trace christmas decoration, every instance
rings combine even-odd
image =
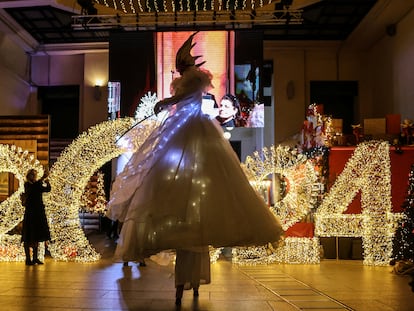
[[[252,156],[248,156],[243,167],[249,179],[258,192],[262,194],[273,212],[280,218],[282,227],[285,230],[309,215],[317,201],[320,187],[316,173],[312,163],[306,156],[295,149],[280,145],[263,148],[261,153],[255,151]],[[253,264],[278,262],[293,263],[319,263],[319,238],[307,238],[285,237],[277,248],[273,248],[272,245],[256,247],[238,247],[233,249],[233,262],[239,264]],[[270,189],[273,184],[273,190]]]
[[[407,145],[408,145],[412,144],[413,140],[414,130],[414,125],[413,121],[409,119],[405,119],[401,125],[401,143]]]
[[[307,112],[306,120],[303,123],[301,134],[301,138],[300,143],[298,147],[299,150],[307,150],[315,147],[319,147],[326,146],[330,145],[331,133],[332,131],[330,127],[331,123],[331,117],[323,115],[323,105],[318,105],[314,103],[314,104],[309,105]]]
[[[154,107],[158,100],[156,93],[152,94],[149,92],[143,96],[140,100],[141,103],[138,106],[135,112],[135,118],[136,122],[140,122],[145,119],[150,118],[154,119],[155,121],[156,117],[154,113]]]
[[[6,145],[0,144],[0,172],[5,172],[12,173],[18,181],[18,189],[9,197],[4,201],[0,203],[0,237],[16,227],[23,218],[24,208],[21,203],[20,196],[24,189],[24,184],[27,173],[29,169],[35,169],[38,173],[39,177],[43,175],[43,167],[37,159],[35,159],[33,154],[29,154],[28,151],[14,145]]]
[[[97,171],[91,178],[87,184],[84,193],[82,194],[80,202],[81,202],[80,212],[104,214],[106,211],[106,206],[107,202],[105,194],[104,185],[103,172]]]
[[[363,141],[364,136],[363,135],[363,129],[360,123],[355,125],[351,125],[353,134],[354,135],[355,143],[356,145]]]
[[[411,270],[411,273],[414,273],[414,165],[413,163],[408,178],[408,186],[406,198],[402,205],[403,215],[396,232],[393,243],[393,254],[391,264],[394,265],[394,269],[399,275]]]
[[[282,221],[281,226],[285,230],[308,214],[313,207],[316,197],[314,193],[315,188],[314,186],[317,181],[316,173],[312,165],[307,159],[306,155],[298,153],[297,150],[284,146],[276,146],[278,147],[271,146],[270,148],[264,147],[261,153],[256,152],[251,156],[246,157],[244,168],[253,185],[259,192],[263,193],[263,187],[268,188],[266,181],[270,179],[273,183],[277,183],[280,186],[275,185],[273,193],[278,190],[283,189],[282,196],[270,203],[271,209]],[[278,180],[275,179],[277,175]]]
[[[239,9],[240,10],[261,8],[266,5],[273,2],[270,0],[254,0],[246,1],[246,0],[231,2],[233,1],[225,1],[221,0],[215,1],[209,1],[205,0],[201,1],[190,1],[186,0],[174,1],[130,1],[122,0],[116,1],[100,0],[96,0],[96,3],[108,7],[112,7],[125,13],[130,13],[134,14],[140,12],[155,12],[159,13],[168,12],[183,12],[215,10],[220,11],[226,10],[227,11]]]
[[[392,241],[400,215],[392,213],[391,194],[391,173],[389,153],[389,143],[381,141],[372,141],[359,144],[353,154],[329,191],[315,214],[315,232],[317,236],[332,237],[340,236],[349,237],[362,237],[364,252],[364,264],[371,265],[385,265],[389,264],[392,251]],[[356,195],[361,190],[361,200],[362,214],[348,214],[344,213]]]

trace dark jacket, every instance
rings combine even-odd
[[[25,192],[27,193],[27,197],[22,230],[22,242],[37,242],[50,240],[50,233],[48,224],[45,212],[45,206],[43,202],[42,196],[44,192],[48,192],[52,189],[49,183],[43,180],[40,180],[33,183],[25,182]]]
[[[224,121],[219,117],[217,117],[215,118],[219,121],[221,126],[224,127],[236,127],[236,123],[234,119],[232,119],[226,122],[222,122]]]

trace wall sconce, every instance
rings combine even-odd
[[[94,88],[94,92],[93,96],[95,100],[99,101],[101,99],[102,93],[100,85],[95,85]]]

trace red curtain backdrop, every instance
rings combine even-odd
[[[302,237],[313,238],[314,236],[314,229],[315,227],[313,223],[297,223],[292,226],[286,230],[285,235],[287,237]]]

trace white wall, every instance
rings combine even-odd
[[[80,132],[87,130],[91,126],[107,120],[107,100],[106,102],[108,75],[108,52],[96,52],[65,55],[58,55],[38,54],[30,57],[18,46],[9,40],[7,36],[0,32],[0,94],[2,94],[0,101],[0,115],[33,115],[41,113],[37,98],[37,86],[80,85]],[[99,79],[102,84],[101,90],[102,96],[98,101],[94,96],[94,86]]]
[[[100,53],[73,54],[71,55],[38,55],[33,57],[32,62],[32,79],[37,86],[80,85],[80,118],[79,122],[80,126],[79,131],[82,132],[86,130],[91,126],[102,122],[107,119],[107,105],[106,98],[107,94],[108,70],[108,52]],[[94,94],[94,87],[98,80],[102,83],[101,91],[102,95],[100,99],[95,99]]]
[[[414,11],[410,11],[397,25],[397,33],[392,38],[385,33],[369,50],[360,51],[339,42],[280,42],[274,41],[264,42],[264,58],[272,60],[274,64],[273,85],[275,144],[288,140],[299,132],[305,116],[305,108],[310,104],[309,82],[313,80],[354,80],[359,82],[359,109],[356,113],[356,119],[362,123],[365,118],[382,118],[389,114],[401,114],[402,118],[414,119]],[[286,93],[286,85],[291,80],[295,85],[295,95],[292,99],[288,99]]]
[[[1,96],[0,103],[0,111],[1,115],[18,115],[31,114],[35,111],[36,107],[31,104],[33,90],[27,81],[28,65],[28,57],[24,51],[20,47],[10,40],[8,36],[0,32],[0,92]]]
[[[275,145],[292,139],[292,137],[300,131],[305,117],[305,112],[310,100],[309,82],[313,80],[337,80],[339,75],[338,66],[337,52],[339,48],[339,42],[302,42],[268,41],[264,43],[264,59],[269,60],[273,60],[273,94],[274,116],[274,129]],[[293,82],[294,90],[293,97],[288,99],[287,88],[289,81]]]
[[[107,52],[101,53],[85,54],[84,65],[84,86],[83,101],[81,117],[82,130],[85,130],[91,126],[107,120],[108,111],[107,104],[107,98],[108,94],[107,87],[109,71],[109,55]],[[101,95],[100,99],[95,98],[95,84],[100,84],[100,89]]]
[[[390,83],[393,87],[392,107],[394,111],[397,111],[401,113],[403,118],[414,119],[414,11],[411,11],[397,26],[397,32],[395,36],[388,38],[393,47],[393,74]],[[387,59],[383,59],[384,63]]]

